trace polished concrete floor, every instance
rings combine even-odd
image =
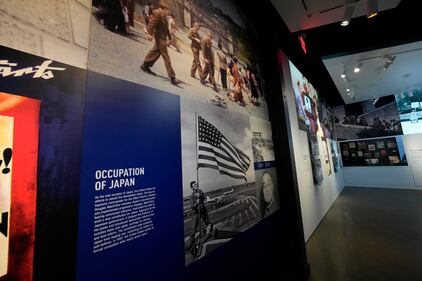
[[[345,188],[307,243],[307,249],[308,259],[311,266],[311,281],[422,281],[422,191],[390,189],[358,188]]]

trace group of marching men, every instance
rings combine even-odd
[[[176,79],[176,75],[171,63],[170,57],[168,53],[168,47],[172,46],[179,52],[181,51],[176,38],[176,31],[179,30],[176,24],[174,16],[167,1],[160,0],[157,7],[153,7],[152,3],[148,2],[143,9],[143,16],[149,40],[154,40],[153,48],[147,53],[140,68],[145,72],[153,75],[157,75],[150,69],[161,56],[164,62],[167,73],[170,79],[171,84],[177,85],[181,82]],[[257,106],[259,105],[258,99],[262,96],[260,81],[250,66],[244,67],[239,63],[237,58],[231,55],[228,58],[223,51],[223,46],[219,42],[216,54],[218,62],[218,66],[223,92],[227,95],[229,99],[241,105],[245,105],[244,97],[243,93],[246,93],[251,103]],[[188,37],[191,41],[191,48],[193,56],[193,60],[191,68],[191,76],[196,78],[196,73],[198,73],[201,84],[205,85],[209,82],[218,94],[219,91],[215,77],[215,56],[213,48],[213,34],[210,32],[203,37],[199,35],[200,27],[198,23],[194,23],[188,33]],[[106,28],[123,33],[127,33],[133,25],[134,0],[97,0],[102,2],[101,9],[94,14],[97,19],[103,21]],[[202,64],[200,57],[202,52]]]

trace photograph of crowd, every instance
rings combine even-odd
[[[397,106],[400,116],[401,125],[403,129],[403,134],[413,134],[422,133],[422,85],[417,85],[405,91],[401,91],[400,93],[395,95]]]
[[[371,100],[345,105],[334,107],[335,123],[335,129],[338,140],[345,140],[376,137],[402,135],[403,133],[399,115],[394,96],[387,96]]]
[[[267,107],[264,94],[264,83],[261,78],[259,65],[249,43],[249,36],[244,23],[236,8],[230,1],[211,0],[93,0],[93,19],[91,23],[91,37],[88,69],[183,96],[187,95],[218,106],[253,115],[268,120]]]

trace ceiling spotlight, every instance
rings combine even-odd
[[[375,17],[378,13],[378,0],[367,0],[366,2],[367,14],[367,18],[369,19]]]
[[[346,91],[349,92],[350,92],[350,88],[347,88]]]
[[[343,20],[343,22],[342,20],[340,24],[342,24],[340,25],[344,27],[349,25],[350,21],[346,20]]]
[[[361,69],[362,65],[362,63],[359,63],[358,66],[357,65],[354,69],[354,73],[359,73]]]
[[[343,78],[346,78],[346,73],[345,75],[344,73],[340,75],[342,79]]]
[[[340,24],[342,25],[340,26],[345,26],[349,25],[351,19],[352,19],[355,6],[351,5],[348,3],[346,3],[345,6],[345,8],[342,20]]]

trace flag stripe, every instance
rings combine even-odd
[[[233,174],[230,173],[223,170],[220,170],[217,165],[205,164],[201,163],[197,165],[199,166],[197,167],[202,168],[209,168],[219,170],[220,174],[228,175],[229,176],[238,179],[242,179],[246,180],[246,178],[245,176],[241,176]]]
[[[227,169],[220,166],[218,166],[218,167],[220,171],[224,171],[234,175],[243,176],[245,176],[246,175],[242,172],[238,172]],[[217,165],[215,161],[205,160],[202,159],[201,162],[197,162],[201,164]]]
[[[250,167],[251,161],[250,159],[246,154],[230,143],[230,142],[217,128],[200,116],[198,114],[197,140],[199,144],[197,147],[198,152],[197,154],[198,168],[209,168],[218,170],[220,174],[229,176],[238,179],[243,179],[247,182],[246,173]]]
[[[244,172],[240,169],[226,164],[220,161],[219,161],[214,157],[206,155],[199,155],[199,159],[203,159],[213,161],[215,161],[217,165],[218,165],[224,168],[234,171],[243,173]]]
[[[245,174],[248,168],[241,162],[235,158],[235,157],[229,150],[222,146],[218,147],[214,147],[213,150],[216,151],[216,150],[219,151],[228,157],[229,157],[232,159],[231,162],[236,165],[237,165]]]
[[[207,147],[201,145],[199,146],[199,150],[200,150],[215,154],[216,156],[221,158],[227,161],[231,162],[235,162],[235,160],[230,155],[228,156],[222,154],[218,152],[212,148]]]
[[[233,148],[231,144],[224,138],[223,138],[221,143],[221,147],[225,147],[234,155],[235,159],[237,159],[246,170],[249,166],[249,163],[242,160],[237,152]]]
[[[238,158],[240,160],[246,165],[249,165],[249,157],[248,157],[242,152],[237,148],[230,143],[225,137],[223,137],[222,141],[222,145],[223,144],[230,148],[233,153],[235,153],[235,154]]]
[[[207,147],[209,144],[203,144],[205,145],[200,145],[199,148],[200,151],[205,151],[229,162],[232,163],[242,169],[243,172],[246,172],[245,166],[244,166],[233,158],[233,156],[226,151],[221,148],[219,148],[211,147],[213,148]],[[221,151],[222,153],[218,152]]]
[[[236,147],[234,147],[235,149],[245,162],[249,163],[249,158],[246,154]]]
[[[234,159],[234,163],[236,163],[239,167],[240,168],[245,172],[247,171],[248,167],[247,165],[246,165],[242,162],[234,155],[231,152],[225,145],[222,145],[219,149]]]

